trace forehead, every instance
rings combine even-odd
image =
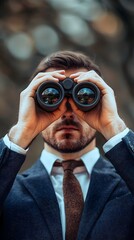
[[[49,68],[45,71],[47,72],[51,72],[55,71],[60,70],[65,70],[65,73],[66,76],[70,76],[72,74],[79,72],[85,72],[89,71],[85,68],[78,68],[66,69],[68,70],[62,69],[53,68]]]

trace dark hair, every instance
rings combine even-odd
[[[101,73],[99,68],[89,57],[84,54],[79,52],[67,51],[59,51],[54,53],[53,53],[50,55],[42,59],[42,60],[37,67],[34,73],[33,74],[32,78],[40,72],[44,72],[49,68],[64,69],[64,70],[71,69],[85,68],[88,70],[95,70],[101,77]]]

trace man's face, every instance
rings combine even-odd
[[[92,128],[84,121],[77,116],[73,111],[71,106],[67,101],[66,106],[66,110],[64,114],[57,120],[47,127],[42,133],[43,138],[45,143],[46,143],[51,147],[59,152],[64,153],[70,153],[77,152],[82,150],[91,143],[95,136],[96,131]],[[73,73],[84,71],[88,71],[87,70],[83,68],[80,69],[70,70],[66,70],[65,75],[69,76]],[[50,69],[46,71],[54,71],[57,69]]]

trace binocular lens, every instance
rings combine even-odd
[[[100,99],[100,91],[96,85],[92,83],[88,82],[79,83],[79,84],[74,83],[73,79],[69,78],[66,78],[66,79],[57,83],[53,81],[50,81],[42,83],[37,90],[36,97],[39,106],[46,111],[51,112],[51,111],[55,111],[59,106],[65,97],[72,97],[73,100],[80,110],[84,111],[88,111],[92,109],[92,108],[96,106]]]
[[[77,98],[79,102],[79,103],[83,104],[88,105],[94,102],[95,98],[95,93],[92,89],[88,88],[84,88],[80,89],[77,93]]]
[[[41,94],[42,98],[42,102],[43,100],[44,104],[48,104],[52,105],[58,102],[60,98],[60,94],[58,90],[55,88],[46,88]]]

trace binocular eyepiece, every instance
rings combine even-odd
[[[59,83],[52,81],[48,81],[41,84],[38,88],[36,94],[36,99],[39,106],[44,110],[50,112],[55,111],[59,106],[65,97],[72,97],[73,100],[79,109],[83,111],[88,111],[95,107],[98,103],[100,99],[100,91],[98,87],[94,84],[86,81],[82,83],[75,83],[72,78],[67,77],[62,81],[57,82]]]

